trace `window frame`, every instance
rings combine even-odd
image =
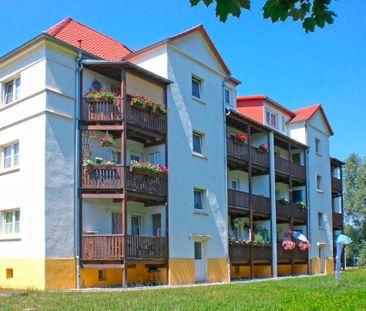
[[[142,234],[142,219],[141,215],[139,215],[133,214],[135,215],[131,215],[131,235],[134,236],[141,236]],[[133,218],[135,218],[139,221],[137,223],[138,225],[138,234],[135,234],[133,231]]]
[[[320,174],[316,174],[316,190],[319,192],[323,192],[323,183],[322,176]]]
[[[205,151],[204,138],[205,134],[201,133],[197,131],[193,130],[192,133],[192,152],[195,156],[196,155],[203,157],[205,155]],[[197,151],[195,151],[194,136],[198,136],[199,138],[201,152]]]
[[[19,144],[20,146],[19,141],[13,141],[13,142],[5,144],[0,146],[0,158],[1,156],[0,163],[0,171],[4,172],[19,168],[20,151]],[[5,153],[7,148],[11,148],[10,151],[10,156],[5,155]],[[10,160],[10,166],[6,167],[5,166],[6,160]],[[17,146],[17,148],[14,147]]]
[[[316,136],[314,140],[315,144],[315,152],[317,155],[321,155],[321,140],[318,138]]]
[[[231,94],[232,90],[227,87],[225,87],[224,90],[224,100],[225,106],[228,106],[233,107],[232,97]],[[226,98],[227,93],[229,97],[228,100],[229,100],[227,103],[227,96]]]
[[[198,77],[194,75],[192,75],[191,80],[191,93],[192,97],[196,98],[200,100],[202,100],[202,87],[203,79]],[[197,82],[198,90],[198,96],[195,95],[194,92],[193,82]]]
[[[205,190],[203,189],[198,188],[194,188],[193,191],[193,209],[196,211],[204,211],[204,196]],[[197,208],[196,205],[196,196],[197,192],[200,196],[200,198],[201,208]]]
[[[278,113],[272,111],[268,109],[266,109],[265,112],[265,120],[267,125],[277,129],[279,129],[279,117]],[[272,124],[272,116],[274,119],[274,124]]]
[[[231,177],[230,179],[231,185],[230,183],[231,190],[241,191],[240,190],[240,180],[239,178]],[[237,186],[235,189],[233,186],[233,182],[235,182]]]
[[[318,227],[321,229],[325,228],[324,227],[324,213],[320,212],[318,212]]]
[[[15,236],[19,236],[21,232],[21,223],[20,208],[13,208],[11,209],[5,209],[0,211],[0,235],[3,239],[4,238]],[[11,222],[7,222],[6,219],[6,215],[9,215],[7,214],[11,214]],[[11,230],[7,230],[8,227],[11,227]]]
[[[16,76],[12,78],[7,80],[2,83],[3,92],[2,97],[2,101],[3,105],[8,105],[20,99],[21,95],[21,80],[20,76]],[[8,90],[7,85],[8,85],[11,84],[11,97],[8,101],[7,94],[10,93]],[[18,81],[19,83],[16,82]]]

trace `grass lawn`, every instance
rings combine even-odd
[[[341,274],[341,283],[337,288],[333,275],[307,278],[287,279],[275,281],[244,283],[235,283],[224,285],[187,288],[177,288],[120,292],[59,292],[53,293],[29,291],[19,295],[7,295],[5,291],[0,291],[0,310],[21,310],[34,308],[36,310],[366,310],[366,270],[354,270]]]

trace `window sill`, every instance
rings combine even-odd
[[[209,214],[203,210],[199,210],[195,209],[193,211],[193,215],[208,216]]]
[[[21,240],[21,238],[20,234],[2,234],[4,235],[0,235],[0,241],[17,241]]]
[[[322,157],[322,154],[318,152],[315,152],[315,156],[316,155],[320,157]]]
[[[192,155],[192,156],[205,160],[207,160],[207,157],[202,154],[193,152]]]
[[[204,105],[207,105],[207,103],[200,98],[196,97],[192,95],[192,99],[197,102]]]
[[[315,190],[319,193],[324,193],[324,191],[319,189],[317,189]]]
[[[4,169],[0,171],[0,176],[16,172],[20,171],[20,168],[18,167],[11,167],[13,168]]]

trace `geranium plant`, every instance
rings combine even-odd
[[[307,251],[310,247],[312,245],[308,242],[300,242],[298,245],[299,249],[303,252]]]
[[[141,161],[137,161],[133,160],[130,165],[131,165],[132,170],[135,171],[149,172],[155,174],[161,174],[165,175],[167,173],[168,169],[165,167],[161,165],[157,164],[153,164],[146,162]]]
[[[235,143],[240,144],[244,144],[246,142],[247,138],[245,135],[239,134],[235,134],[232,136]]]
[[[260,144],[258,147],[258,151],[265,153],[268,153],[269,149],[269,148],[268,146],[264,144]]]
[[[100,139],[99,140],[100,145],[105,148],[110,148],[114,146],[115,144],[115,143],[113,139],[112,135],[110,135],[107,131],[104,136]]]
[[[117,94],[109,90],[103,90],[95,91],[91,89],[83,96],[89,101],[97,100],[100,101],[114,101],[114,100],[117,95]]]
[[[164,105],[158,104],[153,103],[149,98],[147,98],[140,96],[132,96],[130,102],[130,106],[141,110],[150,112],[151,113],[158,116],[165,115],[167,114],[168,110]]]

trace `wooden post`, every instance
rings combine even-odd
[[[249,155],[248,164],[248,186],[249,198],[248,202],[249,208],[249,238],[251,242],[250,245],[250,278],[254,278],[254,252],[253,243],[254,239],[253,232],[253,217],[252,196],[252,173],[251,144],[251,126],[247,124],[246,132],[247,130],[247,138],[249,148],[248,149],[248,157]]]
[[[122,272],[122,286],[126,288],[128,284],[127,275],[127,259],[128,255],[127,248],[128,250],[127,241],[127,203],[126,180],[127,176],[126,149],[126,130],[127,132],[126,123],[126,107],[127,103],[126,84],[126,72],[123,67],[121,70],[121,107],[122,121],[121,144],[121,163],[123,168],[122,175],[121,179],[123,192],[122,207],[122,222],[121,220],[122,229],[121,227],[123,250],[122,250],[124,261],[124,268]]]

